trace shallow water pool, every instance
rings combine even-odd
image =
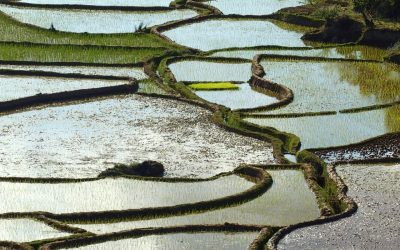
[[[292,46],[303,47],[305,46],[304,42],[300,39],[303,34],[304,30],[299,30],[298,26],[290,25],[286,25],[282,26],[280,22],[247,20],[223,19],[219,20],[211,20],[187,25],[164,32],[165,35],[180,44],[205,51],[233,47],[244,47],[266,45]]]
[[[198,14],[191,10],[179,10],[150,12],[134,12],[112,11],[86,10],[57,10],[51,9],[29,8],[11,7],[4,5],[0,5],[0,11],[1,11],[21,22],[48,29],[53,25],[56,30],[69,32],[82,33],[133,33],[140,24],[148,27],[165,23],[171,21],[190,18]]]

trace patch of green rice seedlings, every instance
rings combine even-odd
[[[21,23],[15,20],[1,12],[0,13],[0,40],[3,41],[28,42],[52,44],[66,44],[89,45],[106,45],[121,46],[144,47],[164,47],[174,49],[178,49],[182,47],[173,44],[155,35],[146,33],[113,34],[99,34],[77,33],[70,33],[55,31],[51,31],[47,29],[40,28]]]
[[[202,83],[197,83],[191,84],[188,86],[194,90],[201,90],[205,91],[210,90],[210,91],[221,90],[239,90],[239,86],[230,82],[206,82]]]
[[[117,64],[129,64],[142,62],[148,58],[162,55],[165,51],[165,48],[136,48],[108,47],[86,46],[64,45],[44,45],[9,43],[0,43],[0,60],[9,61],[27,61],[50,62],[69,62],[92,63]]]
[[[139,88],[138,93],[156,94],[167,94],[167,92],[160,87],[155,83],[149,79],[144,79],[146,80],[141,80],[139,83]]]

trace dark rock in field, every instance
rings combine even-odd
[[[362,39],[361,39],[360,43],[373,46],[385,47],[385,48],[394,46],[399,40],[400,42],[400,32],[399,30],[384,28],[373,28],[375,29],[370,29],[366,31],[365,32]]]
[[[387,59],[387,61],[398,64],[400,64],[400,53],[394,53],[396,54],[391,54]]]
[[[112,168],[106,170],[99,174],[99,177],[113,177],[127,175],[139,176],[150,177],[161,177],[164,175],[164,171],[165,171],[164,167],[161,163],[154,161],[145,161],[141,163],[135,163],[127,165],[122,164],[118,164],[116,165]]]
[[[318,31],[305,34],[302,39],[314,41],[328,42],[337,43],[344,43],[355,42],[359,40],[362,36],[365,25],[361,22],[353,19],[347,16],[343,16],[333,19],[327,20],[325,24],[322,29]]]

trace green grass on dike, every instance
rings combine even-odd
[[[89,45],[97,45],[141,47],[166,47],[172,49],[176,49],[180,47],[153,34],[145,33],[135,33],[113,34],[100,34],[78,33],[73,33],[48,30],[19,22],[1,12],[0,13],[0,41],[28,42],[52,44],[66,44]]]
[[[128,64],[142,62],[146,59],[149,58],[162,55],[166,50],[165,48],[136,48],[97,46],[60,45],[56,45],[15,43],[8,43],[0,42],[0,60],[9,61],[26,61],[49,62],[68,62],[91,63],[118,64]]]

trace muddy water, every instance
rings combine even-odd
[[[349,62],[327,62],[293,61],[265,60],[260,63],[264,68],[266,74],[265,78],[286,86],[293,90],[295,97],[293,102],[282,108],[273,111],[263,112],[261,113],[300,113],[309,112],[332,111],[389,103],[395,101],[400,100],[400,87],[398,83],[400,80],[400,67],[389,64],[381,63]]]
[[[358,142],[387,133],[392,132],[400,131],[399,106],[395,106],[390,108],[351,114],[343,114],[323,116],[317,116],[293,118],[272,118],[258,119],[248,118],[247,121],[264,126],[268,126],[276,128],[279,130],[289,132],[297,135],[300,137],[303,149],[310,148],[315,148],[336,146],[345,145]]]
[[[15,76],[10,76],[0,75],[0,86],[1,90],[0,95],[0,102],[8,101],[39,94],[39,93],[46,94],[83,89],[88,89],[127,84],[129,81],[116,81],[102,80],[80,79],[58,78],[35,77]]]
[[[322,225],[309,227],[296,230],[283,238],[278,246],[279,249],[390,249],[396,249],[400,244],[398,233],[400,229],[397,219],[400,215],[398,207],[400,203],[400,182],[398,181],[400,177],[400,164],[371,164],[369,165],[344,165],[337,168],[338,174],[342,177],[349,188],[348,195],[353,198],[359,207],[356,213],[350,217]]]
[[[66,233],[58,231],[50,227],[43,223],[34,220],[24,219],[0,219],[0,237],[1,241],[27,242],[37,240],[60,237],[64,237],[70,235]]]
[[[201,249],[208,250],[219,249],[223,250],[234,249],[246,249],[257,236],[259,233],[248,232],[250,233],[183,233],[177,234],[157,235],[137,238],[114,241],[77,248],[82,250],[99,249],[103,250],[110,249],[160,249],[158,250],[167,249]]]
[[[302,171],[286,170],[281,171],[268,171],[271,175],[273,179],[273,185],[265,194],[254,200],[238,206],[212,211],[205,213],[142,221],[125,222],[109,224],[77,225],[76,226],[84,228],[95,233],[115,232],[130,229],[145,227],[168,226],[178,225],[201,224],[222,224],[226,222],[244,224],[273,225],[286,225],[314,219],[319,217],[319,211],[315,196],[311,191],[305,181]]]
[[[157,12],[131,12],[109,11],[73,10],[61,10],[30,8],[23,8],[9,7],[5,5],[0,5],[0,11],[1,11],[21,22],[30,24],[48,29],[53,25],[55,29],[61,31],[81,33],[85,32],[92,33],[130,33],[135,32],[136,28],[142,24],[148,27],[164,23],[171,21],[190,18],[196,16],[196,12],[189,10],[177,10]]]
[[[0,213],[15,212],[44,211],[55,213],[88,212],[95,211],[120,210],[166,206],[171,206],[181,204],[209,200],[239,193],[248,189],[254,185],[246,180],[235,175],[223,177],[213,181],[190,183],[171,183],[144,181],[119,178],[120,179],[107,179],[91,182],[59,184],[12,183],[0,182],[1,189],[0,194],[2,202],[0,205]],[[23,200],[25,202],[15,202]],[[106,198],[107,202],[103,202]]]
[[[257,91],[262,91],[262,89],[257,89],[253,88],[247,83],[241,83],[243,84],[238,84],[239,90],[217,91],[195,91],[196,95],[210,102],[219,104],[228,107],[232,109],[241,109],[252,108],[269,105],[278,101],[275,97],[269,96]]]
[[[348,46],[332,48],[312,49],[265,49],[243,50],[222,51],[213,53],[212,56],[219,57],[229,57],[251,59],[258,54],[283,55],[301,56],[308,57],[340,58],[344,59],[373,60],[383,60],[386,55],[386,51],[382,49],[365,46],[357,45],[355,46]]]
[[[304,2],[300,0],[251,0],[243,1],[221,0],[215,0],[213,1],[208,1],[209,4],[217,8],[227,15],[229,14],[250,15],[266,15],[271,14],[283,8],[298,6],[304,4]]]
[[[262,21],[254,21],[229,19],[231,20],[214,20],[201,22],[188,25],[164,32],[164,34],[176,42],[180,44],[205,51],[209,50],[233,47],[244,47],[264,45],[297,46],[302,47],[306,46],[301,39],[304,31],[297,26],[288,25],[282,26],[280,22]]]
[[[142,68],[120,67],[99,67],[77,66],[50,66],[32,65],[26,66],[28,65],[0,65],[0,69],[23,70],[28,70],[52,72],[67,74],[73,74],[96,75],[105,75],[127,77],[131,77],[139,80],[147,78],[147,77]]]
[[[88,0],[84,1],[76,0],[21,0],[21,2],[37,4],[45,4],[50,5],[63,4],[80,5],[84,5],[107,6],[148,6],[146,7],[153,6],[164,6],[168,7],[171,1],[172,0],[144,0],[146,1],[140,0]]]
[[[168,176],[200,176],[205,177],[232,170],[242,163],[267,163],[273,161],[272,149],[269,143],[231,133],[220,128],[210,120],[211,112],[180,102],[132,95],[126,97],[109,99],[65,106],[55,107],[3,116],[0,122],[1,137],[0,144],[0,176],[56,177],[91,177],[96,176],[105,169],[111,167],[116,163],[140,162],[146,160],[157,160],[164,164]]]

